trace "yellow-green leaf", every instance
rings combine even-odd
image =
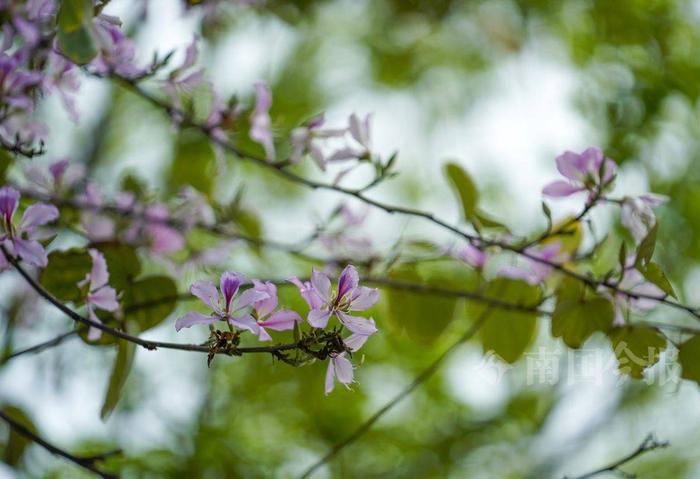
[[[131,370],[135,353],[135,344],[128,341],[119,341],[117,348],[117,355],[110,378],[104,402],[100,414],[100,416],[103,421],[107,419],[118,403],[124,386]]]
[[[610,301],[602,297],[595,297],[587,299],[567,299],[558,301],[551,320],[551,328],[553,337],[561,337],[570,348],[579,348],[588,337],[597,331],[607,332],[612,326],[614,315],[614,308]]]
[[[699,384],[700,384],[700,335],[691,338],[680,345],[678,355],[678,361],[682,367],[682,372],[681,376],[686,379],[692,380]]]
[[[445,167],[445,173],[457,194],[459,198],[464,219],[470,221],[474,218],[478,201],[478,192],[475,183],[467,172],[459,165],[455,163],[448,163]]]
[[[3,459],[4,462],[14,467],[18,465],[26,449],[32,442],[23,435],[11,428],[10,427],[9,436],[4,450]],[[18,407],[7,405],[2,408],[3,413],[36,434],[36,427],[26,413]]]
[[[528,348],[535,336],[536,329],[537,313],[506,310],[495,308],[481,328],[479,335],[484,351],[493,351],[504,360],[510,363],[517,361]],[[540,288],[520,280],[500,278],[489,283],[484,292],[485,297],[500,300],[530,308],[535,308],[542,302],[542,294]],[[468,306],[468,311],[473,318],[479,317],[485,309],[491,307],[483,303],[471,302]]]
[[[124,291],[123,301],[126,320],[140,332],[145,331],[158,325],[170,315],[175,308],[177,300],[177,288],[175,282],[167,276],[149,276],[134,282]]]
[[[65,251],[55,251],[48,255],[48,265],[40,272],[39,279],[40,284],[59,299],[63,301],[80,302],[84,300],[84,295],[78,287],[77,283],[83,280],[89,272],[91,268],[91,259],[88,253],[84,250],[78,248]]]
[[[618,367],[620,371],[635,378],[641,378],[644,370],[656,363],[659,359],[660,354],[666,347],[666,340],[661,334],[650,328],[645,328],[630,326],[627,326],[613,329],[609,334],[613,349],[618,360]]]

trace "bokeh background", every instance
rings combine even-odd
[[[252,6],[223,2],[215,15],[202,19],[202,9],[174,0],[113,0],[104,12],[119,15],[133,33],[145,64],[155,52],[182,51],[194,34],[202,37],[202,62],[217,90],[250,102],[253,82],[264,78],[273,88],[273,122],[280,144],[291,127],[324,110],[330,125],[343,125],[350,113],[374,112],[374,146],[385,156],[397,150],[399,176],[371,193],[378,199],[431,210],[456,223],[460,211],[441,169],[446,160],[460,162],[477,180],[485,210],[523,235],[543,227],[540,188],[556,176],[555,155],[597,144],[621,167],[615,194],[663,193],[672,199],[661,211],[658,257],[685,302],[700,305],[700,2],[693,0],[510,1],[422,0],[276,1]],[[0,401],[23,406],[45,437],[76,452],[124,448],[120,462],[126,477],[294,477],[360,424],[466,330],[472,317],[461,303],[452,304],[453,318],[424,317],[425,335],[410,335],[395,327],[402,320],[382,302],[372,311],[381,331],[367,345],[354,392],[339,388],[327,398],[323,394],[324,364],[293,368],[265,357],[217,358],[210,370],[201,356],[176,351],[138,352],[120,406],[106,422],[100,421],[99,411],[115,351],[88,346],[78,340],[0,366]],[[462,345],[437,374],[314,477],[481,478],[548,478],[587,472],[631,451],[652,431],[672,446],[639,459],[625,468],[643,478],[700,478],[700,410],[697,384],[677,381],[677,371],[663,384],[619,379],[613,368],[599,366],[593,379],[565,375],[572,362],[592,357],[615,361],[605,338],[594,334],[576,358],[561,353],[559,382],[527,385],[525,358],[499,377],[475,341]],[[68,157],[84,163],[106,192],[115,191],[126,175],[136,175],[157,195],[177,188],[183,172],[210,187],[211,196],[224,203],[241,191],[254,228],[273,239],[302,240],[343,200],[333,194],[310,192],[228,159],[226,174],[220,174],[214,152],[196,136],[178,135],[165,116],[118,86],[85,77],[78,101],[80,122],[71,122],[54,97],[47,100],[40,111],[50,126],[49,159]],[[18,315],[11,305],[25,292],[13,275],[0,275],[4,346],[20,349],[70,329],[70,321],[37,302],[29,314]],[[448,246],[455,240],[417,221],[370,211],[365,225],[352,233],[371,240],[375,250],[387,255],[400,240],[425,239]],[[283,254],[256,251],[234,242],[220,253],[222,265],[264,278],[307,273],[309,267]],[[0,477],[82,477],[83,472],[32,446],[23,460],[23,472],[0,465]],[[174,331],[175,314],[147,337],[186,341],[205,340],[205,330]],[[619,229],[615,209],[604,209],[594,216],[599,234]],[[181,289],[214,270],[187,268],[178,271]],[[540,319],[541,333],[532,349],[561,347],[549,337],[547,319]],[[580,200],[551,203],[556,217],[578,210]],[[678,313],[664,309],[653,313],[656,320],[683,322]],[[349,185],[362,183],[368,176],[360,169],[347,179]],[[297,301],[294,290],[280,289],[288,301]],[[154,262],[147,267],[155,271],[168,267]],[[428,272],[439,279],[440,268]]]

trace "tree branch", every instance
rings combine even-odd
[[[619,468],[634,459],[650,451],[669,446],[669,442],[666,441],[662,442],[657,441],[651,432],[638,447],[636,450],[620,459],[609,465],[582,475],[570,478],[566,475],[563,479],[587,479],[608,472],[616,472],[621,473],[628,477],[635,477],[623,472]]]
[[[191,127],[198,130],[208,138],[210,142],[235,155],[241,160],[246,161],[268,170],[289,181],[307,187],[312,190],[329,190],[358,200],[370,206],[384,211],[390,214],[398,214],[425,220],[470,242],[485,247],[493,247],[508,251],[527,259],[550,267],[585,284],[594,289],[601,287],[632,299],[648,299],[686,312],[700,321],[700,308],[688,306],[664,297],[643,293],[634,292],[620,287],[608,279],[598,280],[568,268],[563,264],[540,257],[525,249],[533,244],[514,245],[501,240],[489,239],[467,232],[426,211],[388,204],[373,199],[365,195],[362,189],[358,190],[312,180],[297,174],[286,168],[288,161],[270,162],[264,158],[243,151],[226,139],[221,138],[213,133],[214,128],[194,120],[184,112],[165,101],[147,92],[138,84],[138,80],[128,79],[113,72],[106,75],[171,116],[176,115],[181,119],[180,124],[186,127]],[[94,76],[103,77],[95,73],[87,72]]]
[[[10,360],[26,354],[30,354],[39,353],[45,350],[59,345],[67,340],[77,336],[79,332],[78,330],[73,330],[57,336],[51,339],[27,348],[13,353],[0,360],[0,363],[4,363]]]
[[[50,443],[31,431],[23,425],[12,418],[4,412],[0,410],[0,419],[4,420],[13,430],[37,444],[53,454],[60,456],[89,471],[105,479],[118,479],[117,475],[105,472],[95,466],[95,462],[104,458],[104,456],[84,457],[76,456]]]

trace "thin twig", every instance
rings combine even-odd
[[[2,363],[26,354],[39,353],[45,350],[59,345],[67,340],[77,336],[79,332],[78,330],[71,330],[73,331],[66,332],[51,339],[27,348],[13,353],[0,360]]]
[[[363,423],[352,433],[343,440],[335,445],[321,458],[300,475],[298,479],[304,479],[310,477],[314,472],[325,464],[329,462],[344,449],[356,441],[368,431],[381,418],[432,376],[439,368],[448,356],[460,345],[473,337],[484,324],[492,310],[488,307],[479,317],[466,332],[427,367],[408,385]]]
[[[44,288],[24,269],[16,258],[9,254],[4,246],[0,244],[0,250],[9,262],[38,294],[74,321],[84,325],[96,328],[114,337],[131,342],[150,350],[155,350],[159,348],[187,351],[192,351],[210,354],[212,349],[205,345],[200,345],[146,340],[111,327],[83,316],[74,311],[59,300]],[[298,342],[268,346],[260,346],[238,347],[216,351],[216,354],[239,355],[253,353],[269,353],[273,354],[293,350],[306,348],[310,345],[302,339]]]
[[[661,442],[657,441],[652,432],[650,433],[638,447],[637,449],[624,457],[607,466],[582,475],[570,478],[566,475],[563,479],[587,479],[608,472],[618,472],[623,474],[628,477],[634,477],[620,470],[620,467],[631,461],[641,455],[653,450],[667,447],[670,443],[666,441]]]
[[[33,442],[39,445],[51,453],[62,457],[87,470],[105,479],[117,479],[117,475],[105,472],[95,466],[95,462],[104,458],[99,456],[89,457],[82,457],[74,455],[48,442],[8,415],[4,412],[0,410],[0,419],[4,420],[13,430],[29,439]]]
[[[425,220],[470,242],[485,247],[499,248],[511,252],[529,260],[552,268],[585,284],[594,289],[601,287],[633,299],[648,299],[686,312],[700,321],[700,309],[688,306],[672,300],[665,296],[661,297],[651,294],[635,292],[622,288],[608,279],[598,280],[568,268],[563,264],[540,257],[525,247],[530,245],[514,245],[504,241],[484,238],[468,232],[437,217],[433,213],[421,210],[387,204],[366,196],[361,189],[351,189],[340,186],[311,180],[287,169],[288,162],[284,161],[275,163],[270,162],[263,158],[243,151],[229,141],[214,134],[213,127],[196,121],[183,112],[167,102],[147,92],[134,80],[112,73],[108,76],[171,116],[176,115],[179,119],[182,126],[195,128],[208,137],[210,142],[235,155],[240,159],[269,170],[287,180],[315,190],[329,190],[358,200],[370,206],[384,211],[390,214],[399,214]]]

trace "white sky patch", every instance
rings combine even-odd
[[[505,378],[494,364],[485,362],[480,346],[469,343],[456,351],[443,367],[445,368],[447,388],[456,399],[472,407],[477,413],[486,415],[496,413],[503,405],[509,396],[509,386]]]

